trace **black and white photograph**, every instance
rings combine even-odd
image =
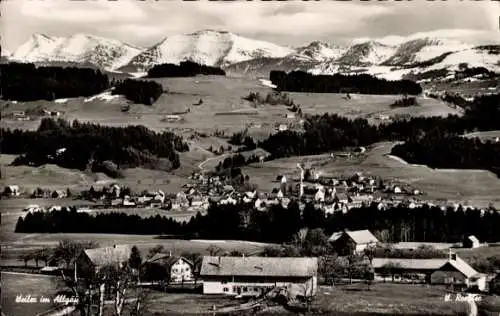
[[[26,0],[0,1],[0,216],[1,316],[167,316],[188,315],[479,316],[500,316],[500,1],[435,1],[336,1]]]

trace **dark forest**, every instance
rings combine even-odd
[[[6,100],[31,101],[40,100],[46,100],[50,101],[61,98],[65,98],[95,95],[109,88],[109,78],[99,70],[85,68],[67,67],[37,67],[33,64],[9,63],[0,65],[0,81],[2,98]]]
[[[355,208],[346,213],[338,212],[326,216],[322,210],[315,208],[313,204],[306,204],[304,210],[300,211],[298,203],[292,201],[286,209],[280,205],[271,206],[268,212],[262,212],[254,209],[252,204],[226,205],[211,205],[206,215],[199,214],[187,223],[178,223],[165,217],[160,216],[145,218],[139,216],[114,213],[91,215],[87,213],[78,213],[73,209],[48,213],[31,213],[18,220],[15,232],[32,233],[105,233],[173,235],[185,238],[244,240],[277,243],[290,242],[299,230],[305,227],[312,229],[321,227],[327,235],[345,229],[356,230],[369,229],[383,242],[437,242],[458,243],[471,234],[485,242],[492,242],[500,240],[500,213],[495,210],[486,210],[483,216],[480,210],[468,210],[448,208],[444,211],[438,206],[433,207],[425,206],[413,209],[403,206],[392,207],[385,210],[379,210],[376,204],[359,208]]]
[[[169,163],[169,168],[178,168],[180,164],[179,157],[176,151],[187,151],[188,147],[181,137],[169,132],[156,133],[142,126],[110,127],[89,123],[81,123],[75,120],[71,124],[66,121],[59,119],[43,118],[37,131],[27,131],[2,129],[2,153],[20,155],[13,163],[19,165],[33,165],[37,166],[49,163],[57,164],[62,167],[82,170],[99,168],[105,161],[112,162],[119,169],[153,164],[165,158]]]
[[[148,78],[176,77],[192,77],[198,75],[211,75],[226,76],[225,72],[221,68],[202,65],[191,61],[182,61],[179,65],[171,64],[166,64],[156,65],[148,70]]]
[[[417,95],[423,92],[420,85],[414,82],[409,80],[389,81],[365,74],[355,75],[343,75],[339,74],[331,75],[314,75],[301,71],[295,71],[288,73],[281,71],[270,71],[270,80],[277,86],[276,90],[280,91],[297,92],[322,93],[350,93],[373,94],[396,94]]]
[[[131,79],[127,79],[123,81],[119,81],[114,83],[114,88],[112,92],[113,95],[124,95],[129,100],[135,103],[143,104],[147,105],[151,105],[160,97],[163,92],[163,86],[153,81],[135,80]]]

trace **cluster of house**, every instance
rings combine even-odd
[[[287,293],[296,296],[315,296],[318,285],[318,258],[302,257],[219,256],[203,256],[201,266],[196,265],[189,259],[169,253],[157,253],[143,263],[141,277],[148,281],[165,282],[170,284],[202,282],[203,294],[222,294],[236,296],[258,296],[277,288],[284,289]],[[387,268],[391,266],[389,281],[401,282],[411,275],[414,281],[416,275],[422,281],[430,284],[453,285],[459,288],[476,288],[481,291],[487,291],[490,282],[497,282],[499,277],[478,272],[450,249],[447,258],[425,259],[373,258],[371,265],[375,274],[375,280],[387,280]],[[79,257],[75,266],[75,276],[84,277],[97,273],[103,266],[125,262],[130,258],[131,247],[124,245],[110,247],[84,250]],[[376,237],[367,230],[359,231],[344,231],[332,234],[329,241],[344,248],[347,243],[351,252],[360,254],[368,247],[380,244]],[[422,243],[399,243],[392,246],[402,249],[413,249]],[[478,240],[471,236],[465,246],[474,247],[481,246]]]
[[[278,287],[283,288],[294,295],[313,296],[317,292],[318,258],[294,258],[253,257],[206,256],[202,258],[201,266],[197,267],[190,259],[168,253],[157,253],[143,263],[140,268],[140,274],[146,281],[141,284],[148,285],[155,282],[147,281],[165,282],[169,284],[187,284],[196,282],[203,285],[203,294],[221,294],[237,296],[258,296]],[[131,248],[126,245],[116,245],[112,247],[83,250],[75,264],[75,278],[82,278],[92,277],[103,267],[111,265],[118,265],[129,260],[131,253]],[[156,280],[152,279],[156,276]]]
[[[455,253],[451,251],[453,244],[430,243],[404,242],[392,244],[383,244],[368,230],[362,230],[358,231],[345,231],[333,233],[329,240],[339,251],[339,255],[349,255],[347,252],[359,254],[363,254],[366,248],[371,247],[383,246],[398,249],[408,249],[415,250],[422,246],[428,246],[436,249],[443,250],[448,249],[449,253],[447,258],[416,259],[412,258],[373,258],[371,264],[375,273],[375,280],[385,280],[388,276],[394,281],[399,282],[420,280],[432,284],[446,284],[464,288],[470,288],[474,287],[481,291],[487,291],[489,285],[498,275],[492,275],[481,273],[477,271]],[[470,236],[462,243],[461,247],[468,248],[477,248],[483,246],[475,236]]]
[[[20,121],[27,121],[31,120],[31,116],[27,115],[25,111],[12,111],[12,116],[15,120]],[[51,111],[43,109],[38,114],[43,116],[54,117],[58,117],[62,115],[64,113],[57,111]]]

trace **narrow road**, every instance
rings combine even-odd
[[[224,154],[222,155],[208,158],[202,162],[198,165],[198,167],[202,172],[204,169],[204,167],[203,166],[210,161],[220,159],[224,159],[226,157],[232,155],[230,154]]]

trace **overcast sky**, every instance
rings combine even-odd
[[[279,44],[296,46],[316,40],[344,45],[355,39],[388,37],[392,42],[399,37],[424,32],[476,42],[494,42],[500,40],[499,23],[500,1],[440,1],[432,2],[423,0],[403,1],[338,2],[325,0],[316,2],[289,1],[282,2],[241,1],[223,2],[166,0],[152,1],[123,0],[113,1],[99,0],[81,1],[59,0],[7,0],[0,2],[1,12],[0,30],[2,48],[12,51],[27,40],[32,33],[40,33],[55,36],[68,36],[75,33],[88,33],[117,39],[140,46],[153,45],[167,36],[205,29],[225,30],[249,37],[274,42]]]

